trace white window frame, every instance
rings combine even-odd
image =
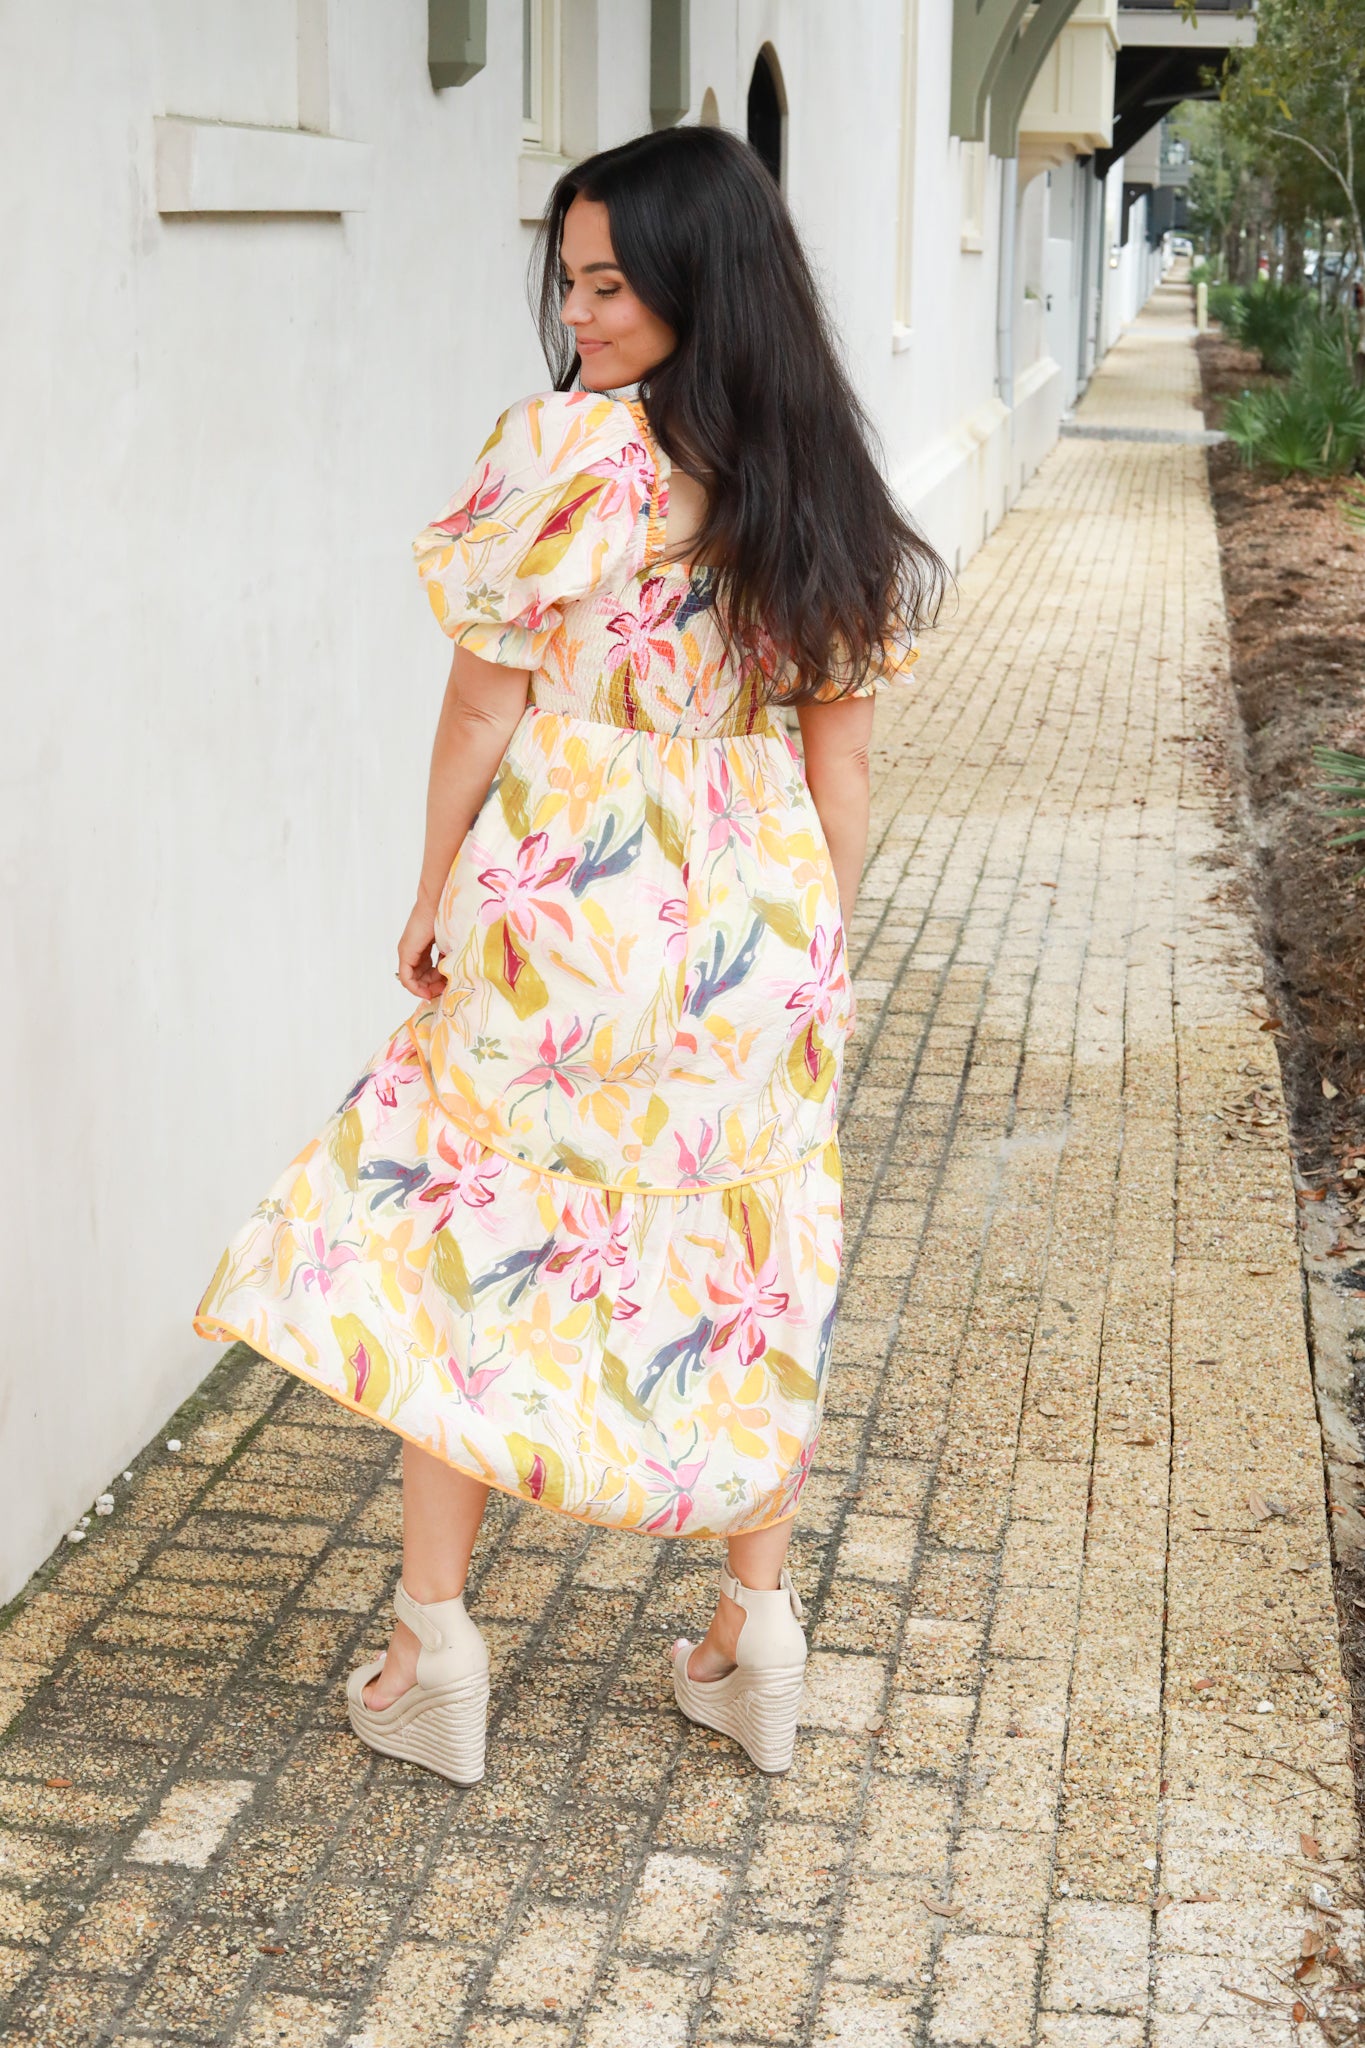
[[[964,252],[979,253],[985,251],[984,224],[986,192],[987,152],[985,139],[961,141],[962,201],[960,247]]]
[[[518,210],[521,221],[534,224],[543,217],[553,186],[571,160],[564,152],[564,30],[562,0],[523,0],[523,87],[520,155],[518,159]]]
[[[561,41],[560,0],[523,0],[523,68],[522,141],[523,151],[556,157],[560,150],[560,97]]]
[[[897,233],[892,348],[896,354],[908,350],[913,342],[913,265],[915,170],[918,0],[904,0],[902,36],[901,117],[898,178]]]

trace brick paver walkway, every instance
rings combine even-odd
[[[1220,573],[1199,448],[1097,439],[1064,441],[963,578],[957,613],[925,654],[915,692],[882,699],[872,858],[856,920],[861,1068],[848,1107],[849,1263],[828,1422],[794,1552],[813,1644],[807,1727],[790,1777],[763,1781],[728,1744],[680,1724],[669,1700],[663,1647],[706,1616],[716,1569],[710,1548],[605,1535],[498,1501],[477,1556],[474,1605],[498,1661],[490,1776],[470,1793],[368,1755],[344,1729],[340,1676],[384,1637],[400,1524],[392,1440],[248,1357],[230,1359],[177,1454],[157,1444],[0,1640],[15,1722],[0,1761],[9,2043],[190,2042],[297,2048],[717,2048],[726,2043],[1235,2048],[1285,2042],[1303,1932],[1354,1942],[1347,1888],[1354,1837],[1347,1743],[1284,1126],[1252,935],[1223,850],[1218,791],[1189,741],[1226,718]],[[1185,294],[1166,292],[1108,361],[1081,418],[1198,427]]]
[[[1157,290],[1138,324],[1107,357],[1077,410],[1078,421],[1090,426],[1196,433],[1204,431],[1201,384],[1193,347],[1193,309],[1188,288],[1170,284]]]

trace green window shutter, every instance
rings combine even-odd
[[[652,126],[657,129],[673,125],[688,112],[690,100],[690,41],[689,0],[651,0],[650,105]]]
[[[428,0],[428,66],[433,88],[438,89],[463,85],[483,69],[486,61],[487,0]]]

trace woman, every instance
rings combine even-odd
[[[882,677],[909,668],[911,634],[940,590],[941,563],[899,514],[873,463],[803,255],[776,186],[745,144],[699,127],[650,134],[569,170],[558,184],[542,234],[541,330],[556,387],[505,412],[467,482],[415,544],[419,573],[455,652],[433,749],[421,883],[398,949],[398,978],[420,1004],[225,1253],[195,1322],[203,1336],[238,1339],[404,1437],[404,1547],[392,1642],[347,1684],[351,1725],[369,1745],[469,1784],[483,1773],[488,1658],[461,1591],[490,1485],[605,1527],[728,1540],[717,1608],[703,1643],[674,1645],[672,1674],[683,1713],[737,1737],[764,1771],[790,1766],[806,1654],[800,1606],[783,1561],[821,1418],[842,1238],[835,1100],[853,1006],[843,937],[866,845],[872,694]],[[806,771],[772,712],[778,702],[798,705]]]

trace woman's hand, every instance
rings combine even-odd
[[[444,993],[446,984],[433,959],[435,906],[420,895],[410,914],[398,944],[398,978],[406,990],[423,1001],[435,1000]]]

